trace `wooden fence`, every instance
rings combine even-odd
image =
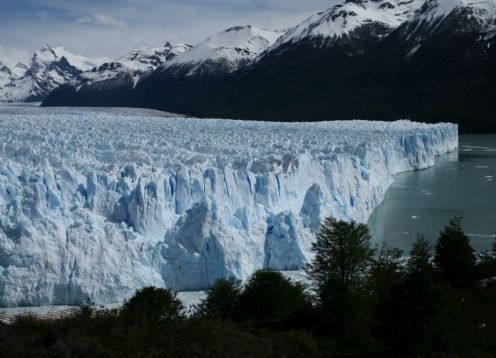
[[[50,322],[75,317],[83,313],[83,310],[79,307],[74,307],[51,313],[45,314],[40,314],[33,312],[26,312],[21,314],[13,315],[0,314],[0,323],[9,325],[13,324],[18,320],[27,319],[31,319],[39,321]],[[91,309],[90,317],[99,317],[111,315],[114,316],[118,316],[121,312],[121,309]]]

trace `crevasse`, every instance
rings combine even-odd
[[[53,109],[4,107],[0,114],[0,306],[66,304],[77,304],[89,299],[99,303],[119,302],[133,294],[135,289],[147,285],[170,287],[176,290],[198,290],[206,287],[219,277],[245,278],[256,269],[296,270],[302,268],[311,256],[310,248],[322,218],[327,216],[364,222],[380,203],[397,173],[433,166],[436,156],[458,149],[458,127],[447,123],[431,125],[402,121],[390,123],[358,121],[307,123],[274,123],[203,119],[164,118],[134,110]]]

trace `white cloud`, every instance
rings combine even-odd
[[[99,13],[97,13],[91,16],[84,16],[76,20],[75,23],[81,25],[98,25],[111,27],[118,28],[128,28],[128,25],[125,21],[119,20],[112,16]]]
[[[36,13],[36,14],[40,21],[44,22],[49,20],[50,18],[50,13],[47,11],[40,11]]]
[[[7,48],[0,45],[0,62],[12,69],[18,62],[22,62],[26,64],[30,61],[31,55],[28,51],[20,49],[12,48]]]
[[[18,17],[0,13],[0,43],[6,48],[22,48],[32,53],[44,44],[61,45],[71,52],[80,53],[89,57],[116,57],[141,46],[161,46],[166,41],[177,43],[188,43],[193,45],[203,40],[212,34],[232,26],[249,24],[270,29],[282,29],[296,25],[310,15],[327,8],[334,2],[343,0],[163,0],[70,0],[15,0],[32,5],[38,12],[27,13]]]

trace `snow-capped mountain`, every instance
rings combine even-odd
[[[264,51],[274,44],[283,33],[282,31],[271,31],[247,25],[249,26],[243,26],[233,27],[212,36],[195,46],[185,53],[169,62],[161,66],[161,70],[187,76],[217,73],[230,73],[249,63]]]
[[[426,24],[431,28],[438,26],[449,16],[456,16],[456,15],[471,19],[476,22],[479,26],[483,27],[488,31],[494,31],[496,28],[495,18],[496,20],[496,1],[492,0],[427,0],[423,5],[416,13],[414,17],[411,21],[420,25]]]
[[[35,52],[31,61],[31,71],[43,71],[50,67],[54,63],[61,61],[64,58],[73,67],[81,71],[87,71],[99,64],[103,59],[95,60],[79,55],[75,55],[68,51],[61,46],[53,47],[46,45],[40,50]]]
[[[148,83],[165,82],[166,86],[176,87],[175,80],[190,79],[194,80],[212,75],[226,75],[234,72],[251,62],[264,51],[270,47],[284,33],[280,31],[270,31],[250,26],[240,26],[228,29],[212,36],[195,46],[166,44],[165,50],[148,49],[130,53],[111,63],[107,63],[97,68],[82,74],[69,84],[59,88],[55,91],[44,101],[44,105],[57,105],[62,101],[67,105],[102,106],[127,106],[134,105],[143,106],[140,100],[151,101],[151,97],[146,95],[142,96],[138,93]],[[150,95],[162,97],[169,90],[161,88]],[[159,66],[153,72],[147,71],[142,71],[143,67],[152,71],[158,62]]]
[[[425,0],[349,0],[345,1],[340,1],[332,7],[325,11],[310,17],[295,27],[291,29],[278,40],[274,48],[277,48],[286,44],[296,43],[307,40],[319,42],[320,45],[331,45],[335,42],[341,40],[349,40],[361,36],[379,39],[385,36],[398,27],[405,21],[423,4]]]
[[[14,76],[17,78],[24,76],[25,74],[29,69],[29,67],[23,63],[19,62],[14,66],[15,67],[11,69]]]
[[[4,86],[10,83],[12,78],[12,71],[5,65],[0,62],[0,89]]]
[[[133,87],[142,76],[152,71],[165,62],[171,61],[180,55],[188,51],[192,46],[184,44],[173,44],[166,42],[165,46],[161,48],[150,48],[144,47],[126,54],[110,62],[106,62],[83,73],[71,83],[80,89],[82,85],[87,86],[100,82],[104,82],[106,87],[112,86],[112,80],[116,85],[121,84],[127,80],[132,79]]]
[[[42,100],[54,89],[64,83],[71,80],[84,71],[89,70],[100,63],[103,60],[95,60],[89,59],[83,56],[75,55],[65,50],[62,46],[54,47],[47,45],[35,52],[28,67],[20,63],[16,66],[15,71],[10,72],[16,75],[12,77],[10,83],[4,86],[0,90],[0,101],[17,102]]]
[[[440,120],[455,121],[465,130],[475,131],[496,130],[496,84],[486,79],[496,75],[496,0],[333,0],[331,8],[307,19],[284,33],[261,30],[251,27],[235,27],[213,36],[172,60],[163,64],[148,75],[141,77],[132,91],[116,96],[121,84],[106,89],[107,97],[100,90],[76,91],[72,88],[59,88],[45,101],[44,105],[82,105],[147,107],[196,116],[287,121],[305,119],[309,121],[361,118],[375,120],[392,120],[403,118],[432,122]]]
[[[426,40],[444,32],[447,36],[452,37],[469,33],[473,33],[479,36],[478,40],[482,42],[492,40],[496,34],[496,0],[427,0],[415,13],[409,20],[404,23],[400,32],[413,47],[410,53],[415,52]]]
[[[178,56],[190,50],[192,46],[185,44],[171,44],[170,42],[166,42],[163,48],[142,48],[138,50],[130,52],[116,60],[129,68],[131,68],[143,72],[147,72],[156,68],[165,62],[174,60]]]

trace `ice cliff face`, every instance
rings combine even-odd
[[[109,110],[14,108],[4,107],[0,113],[0,306],[80,303],[88,297],[100,303],[116,302],[130,296],[136,288],[146,285],[166,286],[179,290],[203,289],[219,277],[233,276],[242,280],[256,269],[264,267],[285,270],[300,269],[311,256],[309,250],[322,218],[328,216],[365,222],[371,213],[381,202],[396,173],[433,166],[435,156],[457,149],[458,142],[457,126],[449,124],[428,125],[402,121],[392,123],[360,121],[292,124],[200,119],[168,119],[140,114],[126,115]]]

